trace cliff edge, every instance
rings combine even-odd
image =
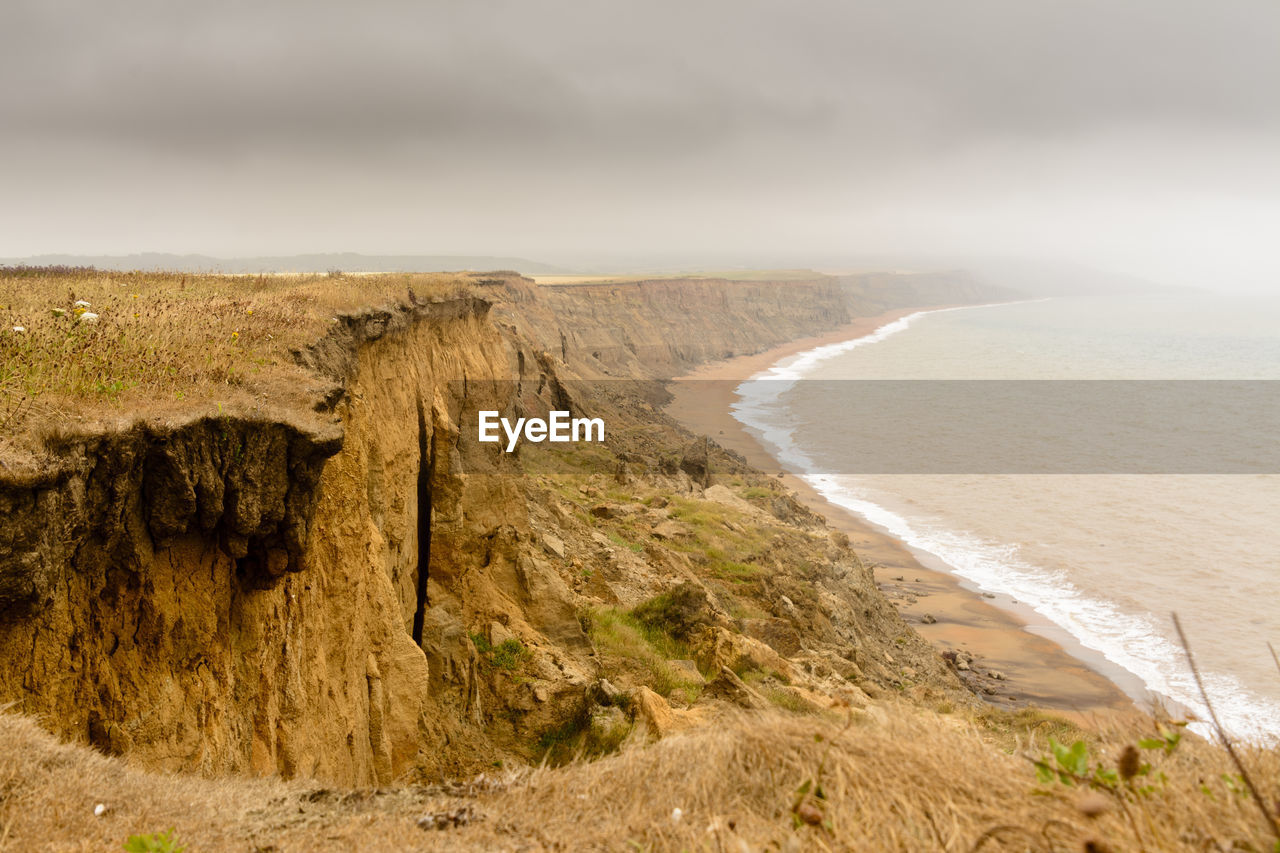
[[[862,708],[883,691],[967,696],[935,653],[896,616],[853,551],[767,478],[709,443],[699,444],[653,407],[662,380],[699,363],[831,329],[864,311],[992,299],[993,294],[959,276],[871,276],[779,282],[677,280],[544,288],[513,274],[486,274],[455,282],[452,295],[421,298],[405,276],[405,295],[381,307],[337,314],[317,341],[292,349],[309,404],[270,418],[247,406],[137,420],[114,429],[55,430],[45,438],[42,464],[0,476],[0,695],[55,733],[156,769],[301,777],[354,786],[461,772],[501,761],[533,761],[574,748],[605,749],[639,725],[679,727],[716,707],[771,705],[808,713],[838,703]],[[616,427],[604,448],[557,457],[491,453],[460,434],[479,409],[536,412],[563,405],[607,414]],[[573,383],[605,377],[640,380],[616,398]]]

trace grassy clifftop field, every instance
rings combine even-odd
[[[305,394],[316,384],[298,364],[296,353],[323,337],[339,317],[366,307],[406,301],[408,292],[426,301],[467,292],[475,280],[460,274],[230,276],[142,272],[115,272],[70,268],[0,268],[0,441],[18,445],[39,431],[74,418],[125,418],[180,413],[220,404],[223,408],[268,405],[278,410],[305,405]]]
[[[903,703],[884,705],[876,717],[796,716],[778,712],[721,716],[701,727],[650,743],[637,738],[606,757],[559,767],[495,767],[483,774],[451,782],[351,790],[294,781],[159,776],[77,746],[58,743],[29,720],[10,715],[0,717],[0,780],[4,780],[3,835],[13,850],[120,850],[125,838],[167,834],[190,850],[550,850],[768,850],[1111,851],[1271,850],[1273,843],[1226,756],[1206,744],[1183,744],[1172,754],[1142,749],[1143,776],[1090,791],[1089,784],[1038,783],[1029,756],[1049,754],[1048,738],[1078,735],[1059,723],[1027,716],[1013,721],[940,716]],[[1089,768],[1112,772],[1143,732],[1114,728],[1085,734]],[[1273,754],[1246,756],[1259,776],[1274,779],[1280,769]]]

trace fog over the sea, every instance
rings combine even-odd
[[[849,265],[871,257],[910,263],[981,255],[1046,257],[1085,263],[1172,284],[1280,290],[1280,4],[1272,0],[1039,0],[772,2],[713,0],[706,2],[247,2],[7,0],[0,13],[0,258],[62,253],[195,252],[225,256],[349,250],[377,254],[488,254],[599,268],[687,263]]]

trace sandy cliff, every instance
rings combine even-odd
[[[870,316],[901,307],[973,303],[999,298],[1002,293],[959,273],[867,274],[806,280],[731,282],[714,279],[667,279],[617,284],[551,286],[539,288],[538,299],[509,312],[501,310],[532,343],[576,367],[582,374],[674,376],[701,362],[757,352],[790,340],[836,328],[856,316]]]
[[[704,360],[746,352],[837,326],[853,314],[909,305],[978,301],[992,296],[970,281],[944,276],[869,276],[796,282],[653,281],[622,285],[536,288],[526,280],[500,275],[477,284],[478,296],[374,310],[342,319],[328,336],[298,358],[334,386],[314,411],[271,422],[233,412],[174,424],[142,422],[122,433],[63,437],[44,476],[0,482],[0,701],[11,700],[56,733],[161,769],[301,776],[348,784],[383,784],[415,774],[440,774],[507,756],[528,757],[539,739],[580,717],[602,665],[582,617],[588,604],[628,606],[685,581],[711,590],[692,646],[705,670],[732,664],[780,678],[803,699],[834,679],[858,696],[907,677],[883,662],[891,648],[917,662],[910,677],[942,684],[947,674],[883,600],[851,551],[826,544],[824,531],[768,495],[745,509],[720,493],[730,529],[768,520],[807,557],[816,596],[791,576],[787,553],[758,554],[773,574],[723,595],[676,546],[649,539],[621,549],[595,541],[588,493],[555,496],[520,472],[518,459],[478,451],[459,437],[459,424],[478,408],[534,410],[556,401],[561,378],[600,376],[665,377]],[[680,437],[673,430],[617,476],[706,503],[706,489],[659,457]],[[728,612],[800,599],[814,604],[803,613]],[[498,646],[519,651],[516,674],[493,655]],[[638,523],[609,530],[615,539],[649,528]]]

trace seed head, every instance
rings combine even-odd
[[[1118,764],[1118,772],[1122,779],[1127,782],[1136,776],[1140,769],[1140,756],[1137,749],[1132,745],[1126,746],[1119,759]]]

